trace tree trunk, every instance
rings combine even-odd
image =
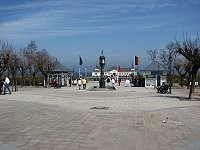
[[[25,78],[24,80],[25,75],[24,68],[22,68],[21,76],[22,76],[21,82],[21,86],[22,88],[25,84]]]
[[[15,84],[14,76],[12,76],[12,93],[14,90],[14,82]]]
[[[44,77],[44,81],[45,85],[44,86],[48,85],[48,80],[47,82],[48,76],[47,72],[45,72],[43,71],[42,73]]]
[[[22,75],[21,83],[21,87],[23,87],[25,83],[24,76],[24,72]]]
[[[191,75],[191,72],[190,71],[188,77],[187,81],[188,79],[187,85],[187,89],[190,89]]]
[[[35,86],[35,74],[33,74],[33,86]]]
[[[195,88],[195,81],[196,77],[199,67],[194,65],[192,68],[191,78],[192,76],[191,81],[190,90],[188,99],[193,99]]]
[[[182,88],[183,86],[183,81],[184,77],[182,75],[181,77],[181,83],[180,84]]]

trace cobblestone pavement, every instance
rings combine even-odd
[[[116,86],[117,91],[98,91],[78,90],[77,86],[69,87],[65,87],[60,89],[48,88],[32,88],[28,87],[20,89],[11,95],[0,95],[0,150],[89,150],[200,150],[200,93],[198,88],[195,94],[195,101],[189,101],[185,99],[188,95],[188,89],[172,89],[172,94],[157,94],[155,89],[148,89],[140,87],[126,87],[122,86]],[[90,82],[87,87],[94,85]]]

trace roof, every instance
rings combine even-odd
[[[117,70],[117,66],[113,66],[106,71],[108,71]]]
[[[158,61],[154,61],[145,69],[143,70],[146,71],[167,71],[167,69],[162,66]]]
[[[132,70],[131,69],[133,68],[121,68],[120,66],[120,72],[131,72]],[[117,66],[112,66],[114,67],[109,68],[107,71],[117,70]]]
[[[55,66],[54,69],[50,70],[50,72],[60,72],[67,73],[72,71],[61,64],[61,63],[56,60],[54,66]]]

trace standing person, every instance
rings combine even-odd
[[[107,81],[107,86],[109,86],[110,82],[110,77],[108,77],[106,81]]]
[[[87,82],[85,78],[82,79],[83,89],[86,89],[86,84]]]
[[[77,84],[78,82],[79,91],[81,88],[82,83],[81,78],[79,78]]]
[[[4,86],[4,94],[2,95],[6,95],[6,90],[7,88],[9,92],[11,95],[11,91],[9,87],[10,80],[9,79],[6,75],[5,77]]]
[[[131,86],[130,85],[130,80],[128,79],[126,79],[125,83],[125,87]]]
[[[118,78],[118,83],[120,87],[121,79],[122,78]]]
[[[71,87],[72,81],[70,76],[69,83],[70,88]]]
[[[113,77],[111,81],[112,83],[113,88],[114,87],[115,81],[115,79]]]
[[[0,94],[3,94],[1,93],[3,90],[3,85],[4,83],[1,79],[0,81]]]

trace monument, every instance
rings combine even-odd
[[[105,60],[105,55],[104,57],[103,52],[102,50],[101,55],[99,58],[100,73],[99,84],[99,88],[98,86],[94,86],[87,89],[90,91],[112,91],[117,89],[113,86],[105,86],[105,78],[104,74]]]

